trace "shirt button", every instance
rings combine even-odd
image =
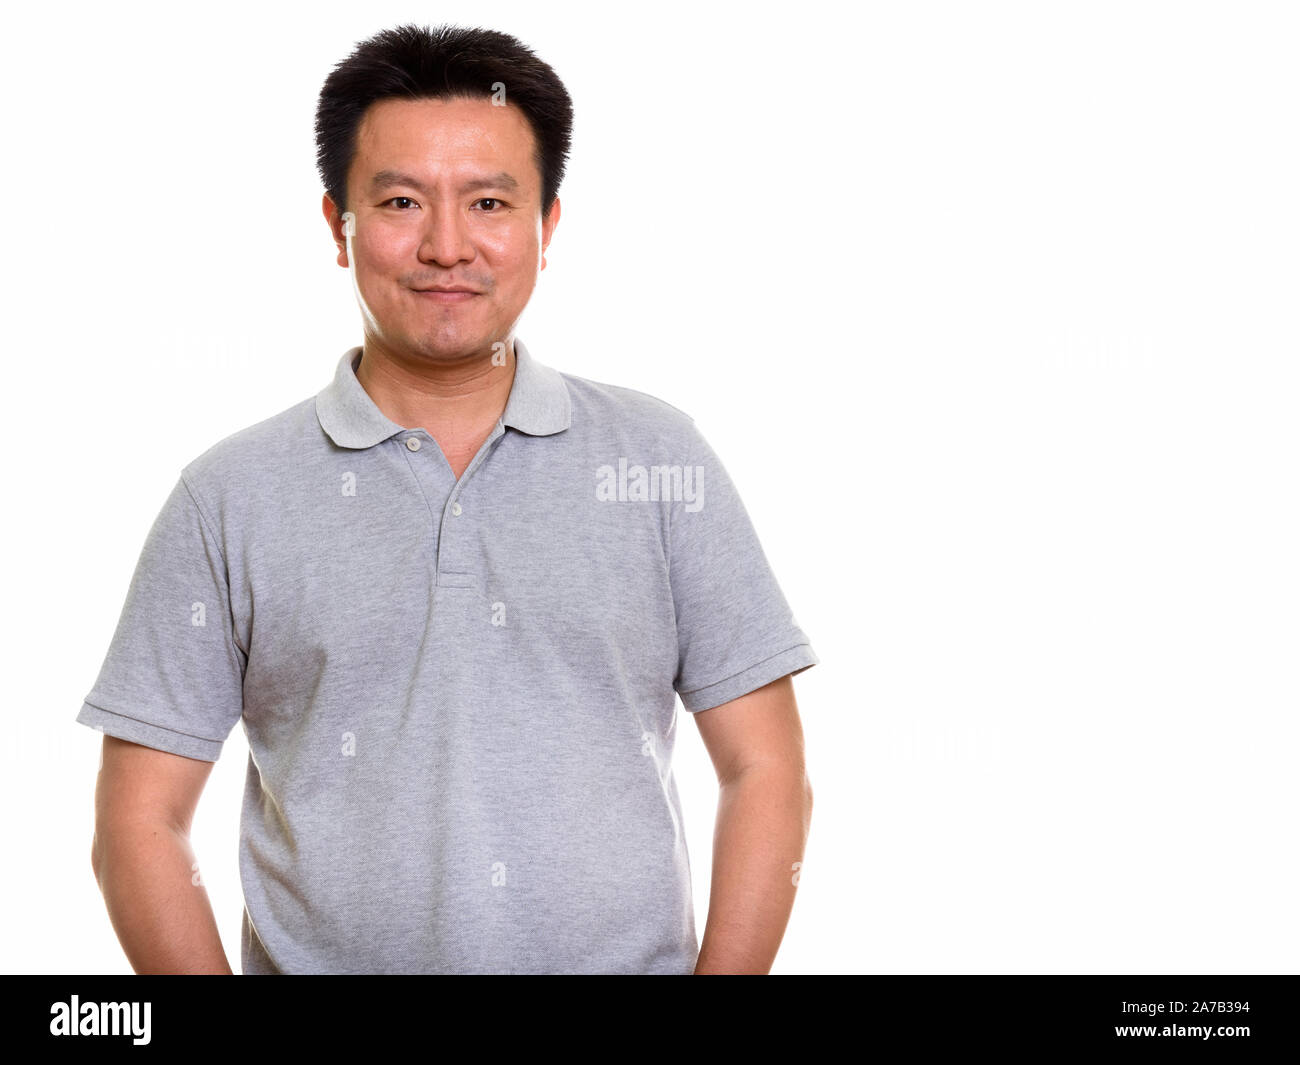
[[[419,438],[413,436],[406,439],[406,445],[410,451],[415,452],[419,450],[421,446]]]
[[[453,502],[451,509],[453,515],[459,516],[462,512],[462,508],[459,502]]]

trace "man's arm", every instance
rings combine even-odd
[[[693,715],[719,778],[720,794],[715,830],[709,912],[695,974],[767,974],[776,955],[796,896],[796,863],[801,863],[811,819],[812,791],[805,767],[803,738],[791,677],[787,675],[749,694]]]
[[[214,763],[175,755],[106,735],[95,795],[95,831],[92,846],[92,867],[123,949],[137,974],[232,974],[205,889],[196,882],[197,867],[189,836],[194,810]]]

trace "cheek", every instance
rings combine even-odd
[[[369,220],[369,224],[354,239],[354,245],[359,248],[360,256],[377,269],[390,269],[418,252],[421,238],[418,227],[410,220],[403,218],[395,219],[390,216],[380,215]]]
[[[489,254],[493,262],[503,274],[508,272],[512,278],[516,280],[530,269],[535,269],[540,260],[540,236],[533,227],[524,222],[492,235],[488,243],[491,250]]]
[[[357,268],[360,275],[379,279],[393,276],[397,270],[397,263],[401,260],[402,251],[397,242],[391,238],[380,241],[372,240],[359,246],[355,237],[353,244],[357,257]]]

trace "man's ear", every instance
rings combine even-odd
[[[558,195],[550,211],[543,219],[541,239],[542,265],[543,270],[546,264],[545,257],[545,252],[550,242],[560,218],[561,210],[561,204]]]
[[[348,267],[346,248],[346,241],[342,229],[342,213],[329,195],[324,193],[322,201],[322,211],[331,231],[332,237],[338,249],[337,264],[345,268]]]

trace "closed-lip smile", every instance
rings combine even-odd
[[[426,302],[436,303],[442,305],[453,305],[467,302],[481,294],[476,291],[463,286],[439,286],[430,288],[414,289],[417,294],[423,296]]]

